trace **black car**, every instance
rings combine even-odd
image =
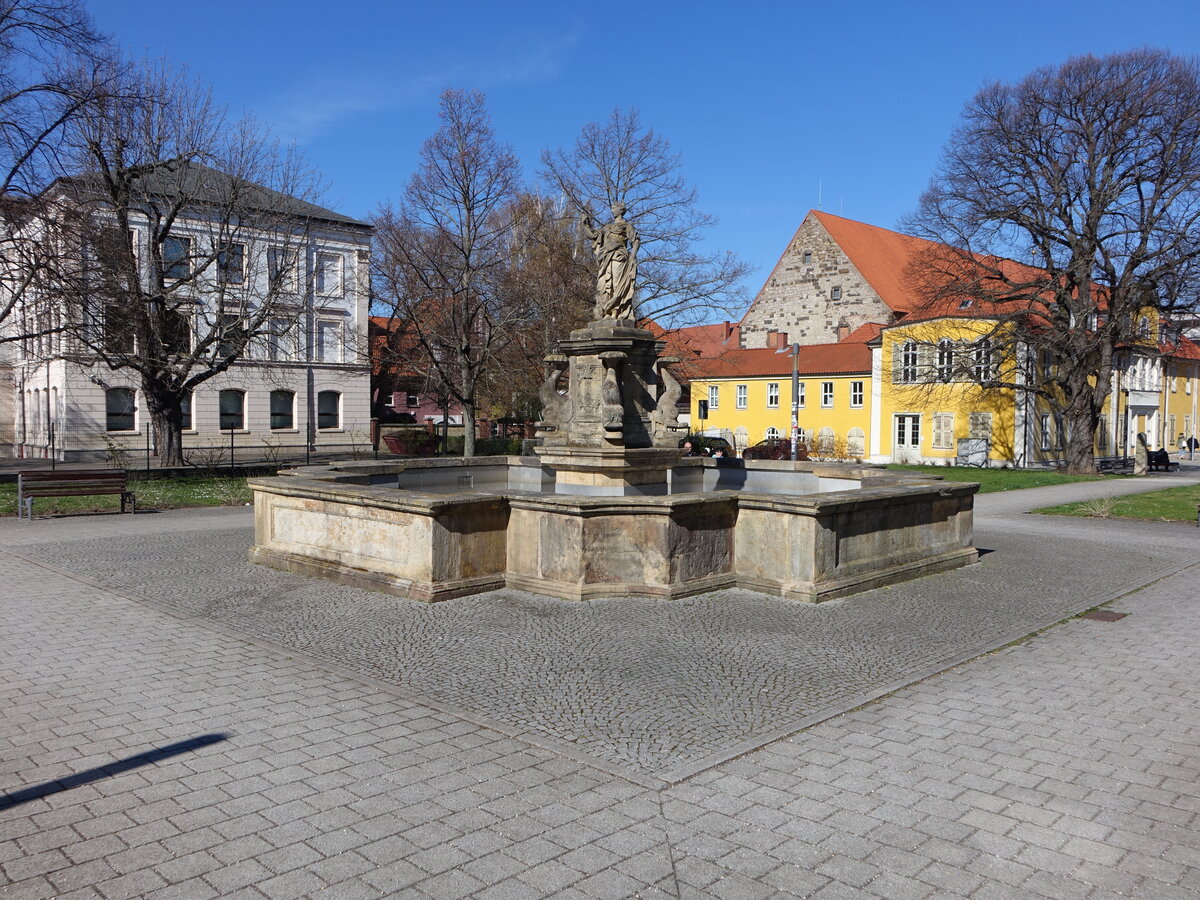
[[[711,456],[716,451],[721,451],[724,457],[729,458],[734,456],[733,449],[729,442],[724,438],[716,436],[698,435],[691,435],[680,442],[681,449],[686,442],[692,443],[692,455],[700,456],[707,455]]]

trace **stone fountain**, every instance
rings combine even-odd
[[[633,316],[639,240],[622,204],[613,204],[613,221],[598,228],[585,219],[599,270],[593,321],[570,335],[546,361],[536,456],[358,462],[293,469],[274,478],[253,479],[256,535],[250,558],[259,563],[430,602],[506,587],[573,599],[613,596],[677,597],[736,586],[814,602],[976,561],[971,532],[974,484],[950,484],[870,467],[830,464],[681,458],[676,406],[681,391],[653,334],[636,326]]]

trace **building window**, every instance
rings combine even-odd
[[[295,396],[294,392],[283,390],[275,390],[270,393],[270,429],[275,430],[289,430],[294,428],[294,414]]]
[[[317,327],[317,361],[328,363],[339,363],[343,361],[342,350],[341,323],[336,321],[320,321]]]
[[[319,430],[335,430],[340,428],[341,394],[335,391],[322,391],[318,394],[317,415],[317,425]]]
[[[268,350],[269,358],[274,361],[285,361],[298,359],[300,355],[300,324],[295,318],[281,318],[270,319],[268,334]]]
[[[767,428],[764,435],[766,440],[776,440],[781,438],[781,431],[773,426]]]
[[[802,262],[803,265],[811,265],[812,261],[812,251],[810,250],[803,251]]]
[[[798,408],[804,408],[806,403],[806,383],[802,381],[798,383],[798,389],[797,404]]]
[[[1143,315],[1139,320],[1137,334],[1139,338],[1149,338],[1151,334],[1151,327],[1149,318]]]
[[[1051,449],[1051,418],[1050,414],[1042,414],[1040,417],[1040,446],[1042,450],[1047,450]]]
[[[190,353],[192,349],[192,320],[188,312],[178,308],[164,310],[163,316],[163,344],[168,353],[183,355]]]
[[[224,313],[219,316],[219,336],[217,352],[220,357],[231,357],[240,355],[244,348],[245,334],[242,318],[238,313]]]
[[[710,385],[708,389],[708,405],[710,410],[716,410],[719,406],[719,387],[716,385]]]
[[[341,254],[327,253],[318,253],[315,262],[315,288],[317,293],[323,296],[334,297],[343,296],[343,260]]]
[[[828,427],[823,427],[818,431],[815,443],[815,449],[818,456],[826,457],[830,457],[834,454],[836,447],[836,440],[834,431]]]
[[[1109,422],[1107,414],[1101,414],[1099,418],[1097,434],[1098,438],[1098,448],[1101,453],[1107,451],[1109,439]]]
[[[268,248],[268,266],[269,290],[275,293],[297,294],[297,255],[295,251],[282,248]]]
[[[899,376],[898,380],[902,383],[913,383],[917,381],[918,367],[918,344],[914,341],[910,340],[904,342],[901,349]]]
[[[767,383],[767,408],[779,408],[779,398],[780,394],[778,382]]]
[[[969,417],[969,437],[973,439],[986,439],[990,441],[992,434],[992,413],[971,413]]]
[[[992,344],[989,338],[984,338],[975,344],[975,353],[974,376],[979,383],[986,383],[991,381],[995,378]]]
[[[136,345],[133,323],[127,307],[118,303],[106,304],[104,311],[104,352],[115,355],[128,354],[134,352]]]
[[[847,438],[847,451],[850,457],[857,459],[861,459],[865,454],[865,432],[860,428],[856,427],[849,430]]]
[[[180,403],[181,415],[181,430],[188,431],[193,430],[192,409],[192,400],[193,394],[189,392],[182,398]]]
[[[840,286],[836,286],[831,288],[830,297],[831,301],[839,301],[842,297],[842,290]]]
[[[852,381],[850,393],[850,406],[853,408],[861,408],[864,403],[864,381]]]
[[[932,448],[937,449],[954,449],[954,416],[950,413],[934,413],[933,418]]]
[[[233,243],[219,250],[217,254],[217,271],[218,281],[223,284],[243,284],[245,277],[244,267],[245,257],[245,245],[240,243]]]
[[[821,384],[821,406],[824,408],[831,408],[834,403],[834,383],[831,381],[823,381]]]
[[[410,408],[416,408],[420,406],[420,395],[416,392],[407,392],[406,399],[406,405]]]
[[[748,390],[747,385],[741,384],[736,386],[736,397],[735,404],[737,409],[747,409],[748,405]]]
[[[106,402],[106,431],[113,432],[130,432],[135,430],[136,424],[135,418],[136,414],[135,395],[133,390],[126,388],[110,388],[105,392]]]
[[[1054,354],[1052,350],[1048,349],[1043,349],[1040,354],[1041,376],[1043,382],[1047,382],[1052,378],[1054,371]]]
[[[219,430],[243,430],[245,426],[245,391],[229,389],[220,391],[219,396]]]
[[[191,238],[168,236],[163,239],[162,246],[163,269],[165,277],[179,280],[188,278],[191,274],[190,259]]]
[[[939,381],[948,382],[953,379],[954,371],[954,353],[953,342],[947,339],[938,341],[937,350],[937,374]]]

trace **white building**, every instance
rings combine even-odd
[[[227,369],[196,385],[185,405],[182,442],[186,459],[205,466],[228,462],[231,443],[239,461],[278,454],[292,459],[307,446],[318,452],[347,452],[370,442],[370,365],[366,356],[371,226],[304,201],[252,186],[274,205],[271,228],[198,211],[186,211],[172,224],[167,238],[148,213],[129,216],[129,235],[140,278],[149,285],[154,264],[187,288],[179,318],[182,350],[198,358],[197,371],[223,350],[215,337],[228,319],[257,316],[262,331]],[[156,453],[139,371],[110,365],[99,351],[135,339],[112,310],[80,312],[88,306],[29,293],[0,327],[10,334],[44,333],[0,345],[0,451],[15,457],[139,464]],[[188,176],[220,183],[226,175],[195,165]],[[90,315],[80,337],[54,327]],[[69,208],[72,182],[56,182],[47,192],[58,191]],[[159,235],[158,260],[152,259],[151,241]]]

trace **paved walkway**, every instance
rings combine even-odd
[[[307,581],[245,564],[246,510],[0,522],[0,790],[0,896],[27,897],[565,896],[1192,897],[1200,895],[1200,794],[1197,582],[1200,540],[1194,526],[1027,517],[1019,510],[1110,487],[1109,483],[980,497],[976,541],[986,552],[979,565],[812,608],[733,591],[689,603],[563,603],[507,592],[430,608]],[[1130,616],[1112,624],[1077,618],[988,656],[978,653],[1105,601]],[[1122,491],[1196,481],[1190,472],[1121,483]]]

